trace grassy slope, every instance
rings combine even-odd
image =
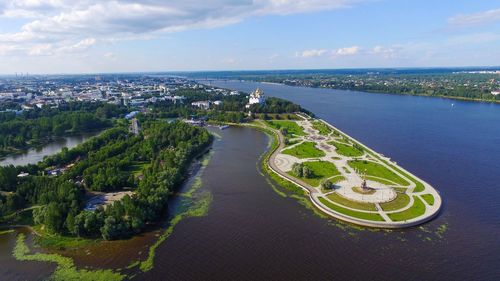
[[[283,154],[286,154],[294,156],[301,159],[308,158],[322,157],[326,155],[325,154],[324,152],[316,148],[314,143],[312,142],[305,142],[296,146],[282,151]]]
[[[332,131],[327,125],[320,121],[313,121],[312,124],[314,129],[318,131],[321,135],[325,135],[325,136],[329,135]]]
[[[354,211],[338,206],[334,204],[323,198],[319,198],[320,202],[322,203],[329,208],[340,213],[353,217],[366,220],[377,221],[384,221],[382,217],[378,214],[374,213],[366,213]]]
[[[352,208],[369,211],[375,211],[377,210],[375,206],[375,204],[369,203],[364,203],[360,202],[352,201],[341,196],[336,193],[334,193],[327,195],[328,196],[326,197],[336,203]]]
[[[306,135],[302,128],[297,123],[293,121],[276,120],[274,121],[267,121],[267,124],[276,129],[286,128],[289,134],[293,134],[298,136],[302,136]]]
[[[304,162],[303,165],[309,168],[312,172],[313,176],[310,178],[299,178],[303,181],[307,183],[312,186],[318,186],[321,182],[323,180],[330,177],[340,175],[340,173],[334,164],[329,162],[323,161],[316,161],[312,162]],[[291,172],[290,175],[295,176]]]
[[[418,217],[424,214],[426,209],[425,204],[417,197],[419,196],[413,196],[414,200],[414,203],[411,208],[401,212],[388,214],[389,217],[394,221],[404,221]]]
[[[406,206],[407,206],[410,201],[410,197],[406,194],[398,193],[396,198],[392,201],[385,203],[381,203],[380,205],[384,211],[392,211],[400,209]]]
[[[430,194],[423,194],[425,195],[421,195],[421,196],[428,204],[432,206],[433,204],[434,206],[434,196]]]
[[[364,152],[354,147],[354,146],[342,144],[343,143],[333,142],[329,142],[329,144],[331,144],[335,146],[336,148],[336,152],[341,155],[351,157],[359,157],[363,155],[365,153]]]
[[[366,161],[360,161],[354,160],[347,162],[351,167],[357,169],[361,172],[365,172],[366,169],[366,175],[372,176],[381,177],[402,185],[406,186],[410,184],[405,180],[396,174],[385,167],[379,164],[372,162]]]

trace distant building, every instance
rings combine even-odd
[[[217,106],[218,106],[222,105],[223,102],[218,100],[216,101],[214,101],[213,104]]]
[[[133,111],[131,112],[126,115],[125,114],[125,119],[129,120],[135,117],[139,112],[140,111]]]
[[[263,91],[259,88],[258,87],[255,91],[250,94],[249,98],[249,102],[246,106],[246,108],[249,108],[251,105],[256,104],[265,104],[265,97]]]
[[[191,105],[199,108],[205,109],[205,110],[210,108],[210,101],[199,101],[195,102],[192,102]]]
[[[495,96],[499,95],[500,94],[500,90],[496,90],[498,91],[491,91],[491,94]]]
[[[16,176],[19,178],[21,178],[29,176],[29,173],[23,172],[19,174]]]

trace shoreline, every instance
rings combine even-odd
[[[472,98],[463,97],[457,96],[433,95],[419,94],[401,93],[378,91],[374,91],[359,89],[348,89],[334,88],[320,87],[316,87],[301,85],[289,85],[284,83],[276,82],[272,82],[252,80],[243,80],[229,79],[231,80],[214,79],[219,81],[250,82],[259,83],[271,85],[278,85],[292,87],[299,87],[315,89],[323,89],[344,91],[353,92],[357,92],[373,94],[382,94],[402,96],[410,96],[421,97],[438,98],[470,102],[482,103],[495,104],[500,104],[500,100],[491,100]]]

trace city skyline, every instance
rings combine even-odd
[[[196,1],[171,1],[167,4],[155,0],[141,1],[103,1],[26,0],[22,1],[3,1],[0,5],[0,74],[29,73],[88,73],[166,71],[283,69],[413,67],[500,66],[500,8],[494,0],[474,3],[467,1],[441,1],[435,4],[428,1],[361,1],[355,0],[315,1],[212,1],[208,3]]]

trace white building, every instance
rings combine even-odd
[[[250,94],[249,98],[249,102],[246,106],[246,108],[248,108],[253,104],[265,104],[265,97],[263,91],[259,88],[258,87],[255,91]]]
[[[491,94],[495,96],[499,95],[500,94],[500,90],[496,91],[491,91]]]
[[[196,102],[192,102],[191,105],[194,106],[204,109],[205,109],[205,110],[210,108],[210,101],[198,101]]]

